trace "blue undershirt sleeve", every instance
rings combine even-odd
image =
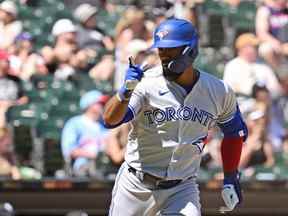
[[[237,109],[233,117],[233,118],[226,122],[219,124],[218,125],[223,133],[225,137],[244,137],[244,141],[245,141],[248,135],[248,130],[246,125],[243,119],[240,111],[238,106],[237,105]]]
[[[130,121],[134,118],[134,112],[133,112],[131,107],[128,107],[127,111],[123,119],[121,120],[123,121],[121,121],[115,125],[109,125],[104,122],[104,126],[109,129],[115,128],[124,123],[126,123]]]

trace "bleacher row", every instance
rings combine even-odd
[[[39,49],[45,45],[52,44],[53,38],[51,34],[51,30],[53,25],[58,19],[65,18],[72,18],[72,14],[65,6],[62,0],[59,1],[55,0],[43,0],[39,1],[34,1],[35,3],[31,5],[20,4],[17,0],[19,13],[18,17],[23,23],[24,31],[31,33],[35,40],[35,44],[37,49]]]
[[[18,18],[23,22],[24,31],[31,33],[35,40],[36,49],[40,49],[45,45],[51,45],[53,42],[53,38],[51,34],[51,30],[54,23],[59,19],[66,18],[74,20],[71,10],[66,7],[62,0],[51,0],[31,1],[34,3],[30,5],[20,4],[17,0],[18,4],[17,4],[19,12]],[[114,26],[119,18],[117,14],[109,14],[104,10],[100,10],[97,16],[98,27],[104,31],[108,35],[112,36],[114,33]]]
[[[198,22],[200,29],[206,35],[201,35],[202,41],[205,40],[204,45],[215,46],[228,45],[232,45],[231,43],[235,36],[242,32],[254,31],[254,26],[256,10],[256,1],[245,0],[240,2],[237,8],[234,8],[224,2],[217,0],[206,0],[196,8],[199,18]],[[35,38],[37,49],[44,45],[53,43],[53,39],[50,33],[54,22],[61,18],[68,18],[74,20],[71,11],[64,5],[63,0],[42,0],[28,6],[18,3],[19,15],[19,19],[23,21],[24,29],[32,34]],[[113,36],[114,32],[114,28],[113,27],[119,18],[117,14],[109,14],[101,9],[97,15],[97,22],[99,27],[109,35]],[[151,12],[151,9],[147,4],[146,11]]]
[[[20,157],[21,162],[25,164],[25,161],[29,161],[30,157],[32,157],[32,164],[41,170],[45,169],[45,171],[52,169],[51,174],[58,169],[63,167],[60,144],[59,142],[62,129],[66,120],[71,117],[80,113],[79,102],[81,95],[90,90],[97,89],[105,93],[111,93],[112,89],[111,84],[107,82],[94,82],[88,75],[82,74],[80,76],[74,77],[71,81],[55,80],[52,75],[50,76],[41,76],[35,77],[30,81],[25,81],[23,84],[25,94],[29,97],[29,103],[21,106],[15,106],[9,109],[7,113],[7,119],[14,129],[14,138],[16,151]],[[40,161],[41,156],[44,160],[44,164]]]

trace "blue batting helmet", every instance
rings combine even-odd
[[[153,36],[154,42],[151,48],[170,48],[183,46],[196,47],[198,46],[198,35],[196,30],[192,23],[186,20],[182,19],[168,19],[160,24],[156,29],[154,32]]]

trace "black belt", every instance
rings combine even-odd
[[[170,180],[163,180],[162,178],[146,173],[139,171],[134,168],[129,166],[128,171],[135,175],[140,181],[153,189],[168,189],[173,187],[177,185],[182,182],[182,179]]]

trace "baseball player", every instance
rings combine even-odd
[[[154,32],[154,42],[152,48],[158,48],[158,53],[161,61],[160,65],[147,70],[144,75],[142,67],[130,63],[123,86],[107,103],[103,116],[106,126],[112,128],[128,121],[133,125],[129,135],[125,160],[118,173],[113,190],[109,216],[127,216],[182,215],[197,216],[201,215],[198,186],[196,180],[205,141],[209,129],[217,125],[221,128],[224,136],[221,146],[221,151],[223,160],[224,178],[222,195],[228,210],[233,210],[242,200],[237,167],[241,153],[242,144],[247,135],[247,129],[237,105],[236,98],[230,87],[220,80],[209,74],[194,68],[192,64],[197,55],[198,39],[197,32],[190,22],[180,19],[169,19],[160,24]]]

